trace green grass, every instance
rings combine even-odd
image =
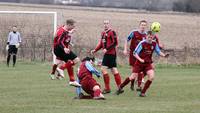
[[[148,97],[144,98],[138,97],[136,92],[130,91],[129,86],[125,88],[125,93],[119,96],[113,95],[116,89],[113,80],[112,83],[112,94],[105,95],[107,100],[103,101],[85,100],[75,100],[71,99],[75,96],[75,89],[69,86],[67,87],[64,86],[67,80],[60,81],[56,80],[53,81],[48,78],[48,74],[50,70],[50,64],[46,63],[29,63],[19,62],[15,68],[9,68],[4,64],[0,62],[0,113],[200,113],[200,67],[197,66],[193,67],[161,66],[157,66],[156,73],[156,78],[148,92]],[[130,70],[128,66],[119,68],[123,78],[123,79],[130,74]],[[102,84],[102,79],[97,80]]]

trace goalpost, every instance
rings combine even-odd
[[[52,38],[53,40],[55,33],[56,35],[57,25],[57,12],[47,11],[0,11],[0,15],[3,14],[34,14],[41,15],[42,17],[42,13],[44,15],[49,15],[53,16],[52,21],[53,19],[53,26],[52,30],[53,28],[53,33]],[[53,55],[53,62],[56,62],[54,60],[55,58],[54,57],[56,56]]]
[[[53,33],[55,34],[56,33],[57,25],[57,12],[53,12],[43,11],[0,11],[0,14],[49,14],[54,16],[53,20],[54,22]]]

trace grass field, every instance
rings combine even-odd
[[[189,68],[181,67],[161,67],[157,68],[156,73],[156,77],[155,81],[150,89],[148,93],[148,97],[144,98],[138,97],[136,92],[129,91],[129,87],[125,88],[125,93],[118,96],[114,95],[115,88],[114,87],[114,83],[112,80],[113,90],[112,94],[105,95],[107,100],[103,101],[85,100],[75,100],[71,99],[75,96],[75,88],[68,86],[69,87],[64,87],[66,80],[61,81],[57,80],[49,80],[48,75],[50,68],[49,63],[31,63],[20,62],[15,68],[9,67],[11,68],[6,67],[4,63],[0,63],[0,113],[199,113],[200,111],[200,75],[200,67],[187,67]],[[123,76],[123,80],[129,74],[130,70],[126,67],[121,67],[120,71]],[[102,79],[98,80],[102,83]]]

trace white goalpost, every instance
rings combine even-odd
[[[53,15],[54,19],[53,17],[54,24],[53,27],[53,33],[55,34],[56,33],[57,25],[57,12],[53,12],[43,11],[0,11],[0,14],[48,14]]]
[[[53,19],[53,31],[52,40],[55,34],[56,34],[57,28],[57,12],[47,11],[0,11],[0,15],[3,14],[37,14],[41,15],[39,14],[48,15],[52,15],[53,16],[52,21]],[[53,53],[53,64],[55,61],[55,56]]]

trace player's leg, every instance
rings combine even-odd
[[[52,70],[50,76],[50,77],[52,80],[55,79],[55,75],[56,69],[58,65],[56,59],[56,54],[55,56],[54,52],[52,52],[53,57],[53,61]]]
[[[16,58],[17,53],[18,49],[17,50],[16,46],[13,46],[13,66],[14,68],[16,63],[17,57]]]
[[[142,81],[144,78],[144,74],[145,73],[141,72],[138,74],[137,81],[138,86],[136,90],[139,91],[141,91],[142,87],[141,88]]]
[[[9,67],[10,58],[11,56],[10,52],[8,52],[7,61],[7,66]]]
[[[146,92],[149,88],[151,84],[154,79],[154,71],[155,70],[151,69],[147,71],[148,80],[146,81],[144,86],[142,90],[140,95],[141,97],[145,97],[146,95],[145,94]]]
[[[104,100],[105,98],[102,93],[99,85],[95,85],[93,88],[94,94],[92,95],[94,95],[93,99],[98,100]]]
[[[79,62],[80,60],[72,51],[68,54],[65,54],[64,57],[64,61],[66,62],[63,66],[62,65],[60,69],[65,70],[63,69],[67,69],[67,70],[69,77],[70,82],[68,83],[72,86],[80,86],[80,84],[75,81],[74,71],[73,66]]]
[[[111,71],[114,76],[117,87],[118,89],[121,84],[121,77],[116,67],[112,67],[114,68],[111,68]]]
[[[105,89],[104,87],[103,94],[111,93],[109,92],[111,92],[110,83],[110,78],[107,70],[107,66],[101,66],[101,71],[103,75],[104,83]]]
[[[120,86],[116,93],[118,95],[124,92],[123,88],[130,82],[138,76],[138,73],[133,73],[128,77],[126,78]]]

